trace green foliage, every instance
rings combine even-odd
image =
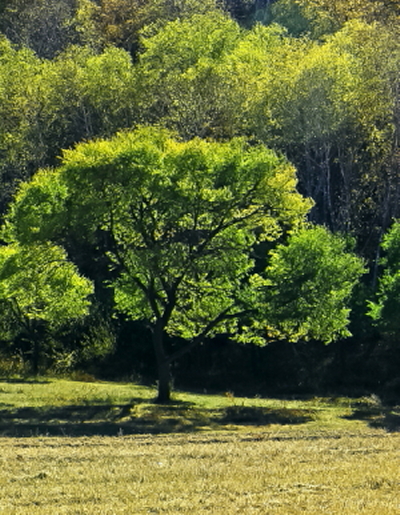
[[[162,341],[164,333],[191,341],[187,348],[218,332],[233,332],[239,314],[253,308],[243,305],[241,292],[254,266],[251,251],[256,241],[274,241],[285,231],[302,223],[311,205],[296,192],[295,169],[284,159],[262,146],[250,146],[240,139],[219,143],[197,139],[186,142],[176,141],[167,130],[154,128],[143,128],[131,133],[121,133],[111,139],[79,144],[75,149],[65,151],[62,167],[56,171],[38,174],[34,181],[21,189],[8,219],[10,235],[30,241],[49,236],[54,229],[53,239],[60,241],[59,225],[53,221],[64,217],[66,230],[70,237],[90,241],[96,247],[99,234],[106,234],[110,243],[104,251],[109,259],[114,278],[110,281],[117,309],[131,319],[145,320],[153,329],[153,341],[159,365],[168,365],[181,351],[166,357]],[[31,210],[35,199],[46,199]],[[51,200],[54,199],[54,219],[51,215]],[[64,215],[59,216],[63,204]]]
[[[45,242],[61,231],[65,223],[64,216],[64,204],[68,194],[67,188],[60,178],[60,174],[52,170],[42,170],[35,175],[31,182],[22,183],[15,197],[15,201],[11,206],[8,219],[12,220],[12,224],[6,222],[3,228],[3,237],[8,241],[17,241],[25,245],[37,242]]]
[[[45,119],[48,126],[52,128],[51,134],[48,128],[45,135],[51,149],[55,147],[55,152],[59,153],[61,148],[67,148],[77,141],[99,135],[105,136],[113,133],[117,130],[132,125],[135,114],[135,87],[133,66],[129,54],[123,50],[111,47],[107,48],[100,54],[96,54],[87,48],[77,47],[71,47],[51,62],[44,65],[43,74],[43,84],[47,86],[49,92],[46,102]]]
[[[3,184],[0,195],[0,201],[7,202],[18,180],[29,178],[38,168],[55,164],[62,148],[67,148],[78,141],[98,135],[110,135],[119,129],[131,126],[137,117],[135,103],[135,82],[132,62],[127,52],[114,48],[109,48],[99,55],[87,48],[71,47],[52,61],[41,61],[28,49],[17,50],[3,37],[0,41],[0,115],[2,122],[0,126],[0,180]]]
[[[76,41],[76,33],[71,22],[75,7],[75,0],[2,0],[4,6],[0,19],[0,30],[16,44],[30,48],[39,56],[43,58],[52,58],[70,44]]]
[[[269,20],[286,28],[291,35],[296,36],[307,34],[311,31],[311,21],[308,17],[304,9],[302,8],[301,3],[295,0],[279,0],[270,4],[268,11],[268,16]]]
[[[76,352],[77,359],[82,363],[89,363],[95,360],[100,360],[114,351],[116,346],[116,335],[111,323],[99,314],[96,314],[88,319],[88,328],[83,335],[79,342],[79,346]]]
[[[119,309],[132,318],[144,318],[153,326],[158,319],[168,334],[190,340],[207,331],[236,331],[233,314],[246,311],[251,298],[257,303],[256,290],[248,290],[253,263],[251,251],[259,239],[267,238],[270,249],[283,233],[300,224],[310,206],[296,192],[295,172],[285,160],[257,145],[256,141],[280,152],[296,165],[301,192],[315,201],[309,219],[355,235],[366,256],[375,255],[378,238],[398,209],[399,73],[398,0],[367,1],[279,0],[273,3],[253,0],[61,0],[6,0],[1,6],[0,27],[9,38],[0,37],[0,216],[4,212],[17,184],[34,176],[33,182],[20,186],[2,237],[20,250],[51,241],[64,246],[80,265],[96,262],[91,271],[98,285],[107,277]],[[396,265],[390,266],[390,244],[377,302],[372,309],[376,318],[382,321],[397,290]],[[142,129],[133,135],[121,134],[108,141],[98,140],[67,151],[58,169],[60,151],[95,137],[111,137],[120,130],[136,128],[139,123],[156,124],[174,130],[187,144],[160,129]],[[280,318],[270,325],[295,336],[318,332],[299,310],[299,328],[283,328]],[[266,165],[268,187],[255,198],[249,184],[259,179],[253,171]],[[15,321],[3,299],[7,322],[2,330],[8,340]],[[253,147],[237,139],[225,144],[199,141],[198,137],[226,141],[238,135],[247,137]],[[348,320],[339,307],[338,319],[320,335]],[[241,204],[237,213],[238,198],[255,200],[255,204]],[[277,23],[251,26],[255,19],[265,20]],[[224,323],[218,313],[229,315]]]
[[[227,75],[225,80],[232,104],[237,106],[236,132],[251,134],[268,145],[285,152],[297,167],[302,191],[316,201],[313,219],[335,230],[347,231],[351,229],[362,239],[376,229],[367,225],[378,216],[386,217],[388,206],[383,196],[392,189],[388,184],[396,174],[396,164],[391,165],[397,142],[395,123],[397,119],[396,106],[399,57],[398,41],[390,31],[358,21],[351,21],[341,30],[320,44],[305,38],[300,39],[287,37],[282,29],[275,27],[256,27],[245,35],[227,59]],[[398,209],[391,203],[391,209]]]
[[[110,252],[109,256],[121,272],[115,283],[117,307],[132,318],[145,318],[154,321],[165,316],[166,330],[176,336],[192,338],[223,312],[235,305],[235,292],[252,267],[249,251],[256,240],[253,230],[257,229],[259,239],[274,239],[280,234],[282,225],[299,223],[310,205],[296,193],[294,170],[284,161],[262,147],[247,147],[243,141],[236,140],[223,144],[195,140],[185,143],[174,141],[167,132],[154,129],[142,129],[132,134],[121,134],[111,140],[79,145],[76,149],[65,153],[62,173],[74,201],[70,208],[70,216],[79,226],[79,231],[88,230],[92,235],[97,227],[112,234],[117,250]]]
[[[272,20],[285,26],[292,34],[297,35],[306,32],[311,34],[313,38],[320,38],[338,31],[349,21],[356,20],[371,24],[377,22],[393,27],[398,23],[400,15],[400,4],[398,0],[279,0],[272,3],[269,10]]]
[[[84,317],[89,311],[89,297],[93,292],[92,283],[79,274],[75,266],[67,260],[66,253],[62,248],[46,243],[41,243],[24,246],[14,244],[0,247],[0,304],[3,308],[0,317],[0,337],[10,343],[19,338],[21,343],[14,345],[14,351],[18,349],[22,353],[26,353],[27,349],[23,342],[28,342],[28,352],[34,374],[38,372],[40,360],[43,356],[44,350],[53,349],[53,354],[57,345],[50,335],[70,321]]]
[[[177,19],[185,19],[197,14],[203,14],[218,11],[218,0],[103,0],[99,1],[89,0],[78,0],[76,12],[73,21],[82,42],[96,49],[103,49],[110,45],[115,45],[129,51],[132,55],[136,54],[139,48],[139,38],[141,30],[146,27],[154,33],[170,21]]]
[[[41,105],[41,96],[34,98],[38,90],[38,78],[40,74],[40,62],[31,51],[26,49],[16,50],[5,37],[0,35],[0,117],[1,121],[0,128],[0,180],[7,185],[0,190],[0,201],[3,195],[8,193],[7,188],[10,181],[9,176],[13,174],[19,179],[26,179],[30,163],[40,161],[39,153],[41,149],[35,149],[30,136],[35,123],[37,104]]]
[[[328,343],[336,339],[350,336],[348,329],[350,309],[348,305],[353,289],[365,271],[362,261],[351,251],[348,240],[333,234],[324,228],[310,226],[294,232],[289,238],[286,244],[282,244],[270,252],[267,267],[263,276],[253,278],[254,286],[263,292],[263,303],[260,308],[265,321],[254,324],[256,329],[265,331],[267,339],[285,339],[292,341],[316,339]],[[241,338],[246,338],[246,331]]]
[[[207,14],[194,16],[186,20],[179,19],[169,23],[154,35],[152,30],[144,32],[142,40],[144,51],[140,57],[138,72],[138,82],[141,93],[140,103],[143,119],[152,122],[161,122],[176,130],[185,138],[197,136],[204,137],[225,137],[233,134],[236,105],[232,104],[224,77],[224,61],[240,39],[240,27],[227,16],[220,13],[211,12]]]
[[[397,335],[400,328],[399,316],[398,316],[400,305],[400,224],[397,220],[384,237],[381,246],[385,254],[381,261],[381,273],[379,279],[378,290],[374,301],[369,302],[369,315],[373,318],[380,329],[389,334],[393,335]]]
[[[71,319],[81,317],[87,314],[89,305],[88,296],[93,293],[92,286],[90,282],[78,274],[75,266],[67,261],[65,252],[59,247],[43,243],[30,246],[20,246],[16,244],[0,247],[0,299],[10,305],[13,312],[19,319],[20,324],[27,327],[30,321],[44,321],[51,327],[56,327]]]

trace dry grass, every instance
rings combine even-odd
[[[0,440],[0,513],[28,515],[89,514],[93,515],[146,514],[264,514],[268,515],[313,514],[343,514],[396,515],[400,513],[400,441],[398,410],[383,407],[377,398],[352,399],[311,399],[307,401],[262,399],[236,399],[232,396],[198,396],[180,393],[172,405],[160,407],[150,402],[154,391],[139,387],[101,383],[83,383],[49,380],[49,383],[0,383],[0,426],[3,436]]]
[[[400,514],[399,435],[370,430],[362,434],[316,433],[312,435],[273,427],[268,430],[235,433],[225,432],[206,434],[111,437],[1,439],[0,512],[7,514],[96,514],[195,514],[200,513],[221,514],[360,514],[389,515]]]

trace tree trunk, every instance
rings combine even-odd
[[[162,403],[167,403],[170,401],[171,389],[171,383],[170,366],[169,361],[165,360],[157,364],[158,368],[158,391],[157,402]]]
[[[32,371],[34,376],[37,376],[39,373],[39,368],[40,348],[40,344],[37,333],[36,335],[35,333],[32,338]]]
[[[157,363],[158,381],[158,391],[157,402],[162,403],[166,403],[170,401],[171,389],[171,385],[170,364],[165,354],[163,340],[163,328],[161,322],[157,321],[153,329],[153,344]]]

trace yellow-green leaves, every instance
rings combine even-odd
[[[266,322],[264,329],[269,338],[287,339],[293,341],[315,339],[328,343],[340,337],[350,336],[348,329],[350,311],[348,304],[354,287],[365,270],[361,259],[350,251],[348,242],[340,236],[331,234],[324,227],[307,227],[291,235],[286,245],[279,245],[275,250],[271,251],[265,273],[265,282],[258,285],[264,292],[265,311],[264,315]]]
[[[140,57],[138,69],[139,82],[142,93],[140,104],[143,115],[148,121],[161,120],[170,127],[178,130],[180,134],[186,138],[196,136],[221,136],[232,135],[232,120],[235,116],[224,79],[223,69],[225,60],[239,40],[241,33],[238,25],[227,16],[217,12],[211,12],[184,20],[179,19],[168,24],[157,33],[148,37],[144,36],[142,42],[144,51]]]
[[[163,321],[165,331],[185,338],[194,337],[211,323],[208,333],[225,330],[232,326],[219,316],[236,310],[240,291],[254,265],[251,252],[255,243],[266,239],[273,241],[289,228],[302,224],[311,204],[297,193],[295,170],[286,160],[262,146],[250,146],[242,138],[220,143],[196,139],[186,142],[175,139],[164,129],[145,127],[131,133],[121,133],[109,140],[98,140],[80,144],[73,150],[65,151],[62,165],[57,171],[43,171],[30,183],[21,188],[10,214],[8,232],[14,240],[28,242],[47,238],[59,242],[68,234],[95,245],[100,232],[107,235],[109,245],[104,251],[113,270],[119,270],[116,279],[112,281],[117,307],[129,317]]]
[[[42,242],[59,237],[66,222],[64,215],[64,203],[68,195],[67,189],[61,178],[58,170],[45,170],[38,172],[30,183],[23,183],[16,195],[15,200],[12,205],[3,230],[4,237],[9,241],[13,242],[17,241],[25,245],[34,242]]]
[[[21,246],[17,244],[0,247],[0,300],[7,303],[13,311],[20,324],[24,327],[24,320],[42,321],[51,326],[58,326],[70,320],[82,317],[88,313],[89,303],[88,297],[93,293],[92,283],[80,275],[74,265],[68,261],[65,251],[61,248],[47,243],[40,243],[31,245]]]
[[[353,20],[358,20],[369,23],[379,22],[387,26],[397,27],[400,17],[400,4],[398,0],[284,0],[279,0],[270,7],[270,15],[272,20],[283,25],[289,29],[292,34],[296,35],[304,33],[309,33],[316,38],[329,34],[341,29],[346,22]]]

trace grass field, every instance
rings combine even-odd
[[[124,384],[92,383],[44,379],[43,382],[0,382],[0,514],[41,514],[198,514],[365,514],[388,515],[400,513],[400,414],[398,408],[385,408],[375,396],[359,399],[338,398],[286,399],[238,399],[229,393],[219,396],[177,393],[169,406],[157,406],[151,401],[155,393],[152,389]]]

